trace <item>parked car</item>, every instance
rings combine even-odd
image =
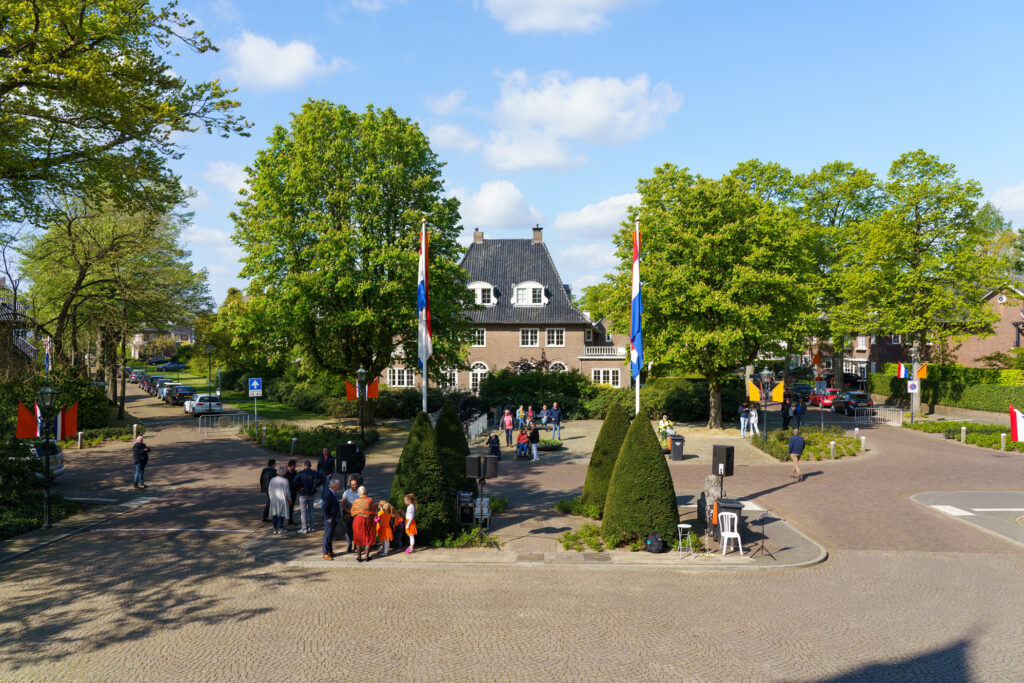
[[[835,396],[841,393],[840,390],[833,388],[828,388],[822,391],[816,391],[811,394],[809,401],[810,405],[817,405],[823,407],[823,408],[832,406]]]
[[[184,403],[195,395],[195,391],[192,387],[184,385],[177,385],[171,390],[167,392],[165,400],[172,405],[180,405]]]
[[[864,408],[873,407],[873,402],[869,394],[859,391],[838,393],[834,398],[832,405],[832,411],[838,413],[843,413],[849,416],[853,416],[856,408]]]
[[[186,369],[187,365],[183,363],[177,362],[170,362],[159,366],[157,369],[162,371],[169,372],[174,372]]]
[[[151,393],[154,397],[162,399],[162,390],[172,383],[172,380],[168,378],[162,378],[153,384],[152,388]]]
[[[171,381],[170,380],[161,376],[153,376],[147,380],[146,387],[146,392],[155,397],[157,391],[163,382]]]
[[[193,400],[186,403],[186,412],[187,412],[197,417],[203,414],[219,414],[223,413],[223,405],[219,397],[215,395],[204,394],[195,396]]]
[[[132,371],[129,377],[129,383],[137,383],[147,375],[146,371],[141,369],[137,369]]]
[[[813,388],[810,384],[804,383],[793,383],[790,388],[790,393],[806,402],[813,392]]]
[[[175,387],[180,386],[180,383],[168,381],[162,384],[158,389],[156,397],[163,401],[168,402],[170,401],[170,393]]]
[[[51,478],[55,478],[63,474],[65,470],[63,455],[59,442],[52,440],[48,442],[44,440],[39,440],[32,445],[30,449],[31,456],[38,464],[32,468],[37,478],[43,479],[42,471],[44,468],[45,452],[49,449],[50,457],[50,472]]]
[[[170,359],[163,357],[150,357],[146,362],[147,365],[155,365],[159,366],[170,362]]]

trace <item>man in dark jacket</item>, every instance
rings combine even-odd
[[[780,409],[782,420],[782,429],[788,429],[791,417],[790,413],[791,409],[791,403],[788,394],[784,396],[784,398],[780,405]]]
[[[550,411],[550,415],[552,426],[552,438],[557,439],[561,439],[561,432],[562,410],[556,401]]]
[[[306,460],[304,464],[304,469],[295,475],[295,486],[300,508],[300,525],[299,534],[313,532],[314,522],[314,496],[322,478],[319,473],[312,469],[310,461]]]
[[[324,491],[322,499],[322,507],[324,514],[325,526],[322,547],[323,559],[328,560],[334,560],[333,541],[334,533],[341,514],[341,507],[336,493],[342,483],[338,479],[332,479]]]
[[[150,448],[144,442],[144,438],[140,434],[133,445],[133,461],[135,465],[135,474],[133,480],[133,489],[146,488],[144,481],[144,471],[149,459]]]
[[[285,473],[285,476],[288,481],[290,494],[288,525],[295,525],[294,518],[294,508],[296,500],[296,487],[295,480],[297,473],[296,469],[297,461],[293,459],[288,461]]]
[[[266,503],[263,513],[262,522],[269,522],[269,506],[270,502],[269,491],[269,483],[276,475],[276,459],[269,459],[266,467],[262,469],[260,476],[260,487],[261,491],[266,497]]]
[[[532,460],[535,461],[539,460],[538,448],[540,437],[539,429],[532,421],[529,426],[529,440],[532,451]]]
[[[323,447],[321,455],[317,463],[317,471],[324,480],[324,493],[326,493],[327,486],[334,474],[336,465],[335,460],[330,454],[329,448]]]

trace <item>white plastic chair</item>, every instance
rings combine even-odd
[[[722,551],[722,555],[725,555],[731,539],[735,539],[740,555],[743,556],[743,551],[741,538],[738,529],[738,517],[736,513],[730,512],[721,512],[719,515],[719,521]]]
[[[689,534],[692,525],[685,523],[677,523],[678,537],[678,545],[679,559],[683,558],[684,550],[688,549],[691,557],[695,556],[691,540]],[[685,532],[685,546],[683,540]]]

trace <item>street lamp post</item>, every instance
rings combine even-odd
[[[44,498],[43,521],[45,528],[51,528],[51,493],[50,486],[51,482],[50,451],[50,438],[51,424],[50,420],[58,392],[48,385],[46,385],[37,391],[37,399],[43,419],[42,428],[45,432],[44,451]]]
[[[360,448],[363,448],[365,443],[365,398],[366,384],[365,386],[366,371],[362,366],[356,371],[357,385],[357,397],[359,401],[360,444]]]
[[[762,411],[764,415],[763,443],[766,445],[767,441],[767,406],[769,398],[769,393],[768,384],[771,376],[771,372],[766,365],[760,373],[762,381],[762,391],[761,391],[763,400]]]
[[[207,344],[204,349],[208,357],[208,395],[212,390],[212,354],[214,350],[214,346],[211,344]]]

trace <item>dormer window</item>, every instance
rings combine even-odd
[[[541,284],[532,281],[528,281],[517,284],[514,289],[515,303],[516,306],[541,306],[548,303],[548,299],[544,293],[544,288]]]
[[[484,306],[493,306],[496,302],[496,298],[493,286],[489,283],[481,281],[474,281],[469,284],[470,290],[474,292],[475,303]]]

